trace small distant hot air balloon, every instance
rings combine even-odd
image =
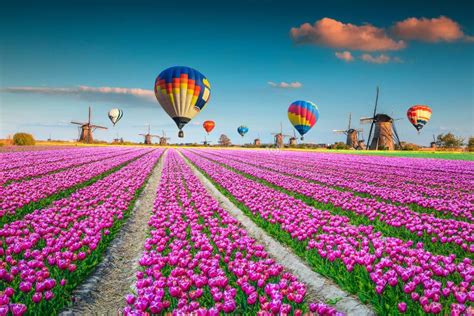
[[[178,137],[185,137],[182,128],[205,107],[210,98],[210,84],[206,77],[198,71],[190,67],[176,66],[167,69],[160,73],[156,79],[154,89],[157,100],[166,112],[175,122],[179,130]]]
[[[213,130],[215,126],[215,122],[213,121],[208,120],[203,123],[203,127],[207,133],[208,134]]]
[[[432,111],[430,107],[425,105],[415,105],[411,107],[410,107],[407,112],[407,117],[410,122],[416,129],[419,132],[430,119],[432,114]]]
[[[114,127],[115,125],[123,116],[123,112],[122,110],[117,108],[113,108],[108,112],[108,116],[111,121],[113,123]]]
[[[242,125],[237,128],[237,131],[243,138],[244,136],[248,131],[249,130],[247,126]]]
[[[295,101],[289,106],[288,111],[288,117],[294,128],[298,131],[301,136],[301,140],[305,139],[303,137],[315,124],[319,118],[319,111],[317,105],[310,101]]]

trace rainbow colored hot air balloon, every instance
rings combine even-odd
[[[213,130],[215,126],[215,122],[210,120],[208,120],[203,123],[203,127],[207,133],[208,134]]]
[[[160,73],[156,79],[154,89],[157,100],[166,112],[175,122],[180,131],[178,135],[180,137],[184,136],[182,128],[205,107],[210,98],[210,84],[206,77],[198,71],[189,67],[176,66],[167,69]]]
[[[108,112],[108,116],[111,121],[113,123],[114,127],[115,125],[123,116],[123,112],[122,110],[117,108],[113,108]]]
[[[407,117],[410,122],[416,129],[419,132],[430,119],[432,114],[432,110],[429,106],[423,105],[415,105],[411,107],[410,107],[407,112]]]
[[[294,128],[298,131],[301,136],[301,140],[305,139],[303,136],[315,125],[319,118],[319,111],[317,105],[310,101],[295,101],[289,106],[288,111],[288,117]]]
[[[243,138],[244,136],[248,131],[249,130],[247,126],[242,125],[237,128],[237,131]]]

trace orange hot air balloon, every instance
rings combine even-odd
[[[213,130],[215,126],[215,122],[213,121],[208,120],[203,123],[203,127],[207,133],[208,134]]]

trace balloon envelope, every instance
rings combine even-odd
[[[154,89],[156,98],[167,114],[173,119],[180,130],[205,107],[210,98],[210,84],[206,77],[198,71],[190,67],[176,66],[167,69],[160,73],[156,79]]]
[[[239,126],[237,129],[237,132],[243,137],[248,131],[249,130],[248,127],[241,125],[243,126]]]
[[[295,101],[289,106],[288,111],[288,117],[291,123],[299,133],[302,137],[305,134],[315,125],[319,118],[319,111],[317,105],[310,101]]]
[[[432,111],[430,107],[425,105],[415,105],[411,107],[410,107],[407,112],[407,117],[411,124],[419,131],[423,128],[426,123],[430,120],[432,113]]]
[[[208,134],[213,130],[215,126],[215,122],[213,121],[208,120],[203,123],[203,127]]]
[[[122,110],[117,108],[113,108],[108,112],[108,116],[111,121],[113,123],[114,127],[115,125],[123,116],[123,112]]]

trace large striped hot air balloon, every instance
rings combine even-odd
[[[215,126],[215,122],[210,120],[208,120],[203,123],[203,127],[207,133],[208,134],[213,130]]]
[[[115,125],[123,116],[123,112],[122,110],[117,108],[113,108],[108,112],[108,116],[111,121],[113,123],[114,127]]]
[[[205,107],[210,98],[210,85],[206,77],[198,71],[189,67],[176,66],[167,69],[160,73],[156,79],[154,89],[157,100],[166,112],[175,122],[180,131],[178,135],[180,137],[184,136],[182,128]]]
[[[301,136],[301,140],[305,139],[303,137],[315,124],[319,118],[319,111],[317,105],[310,101],[295,101],[289,106],[288,111],[288,117],[294,128],[298,131]]]
[[[411,107],[410,107],[407,112],[407,117],[410,122],[416,129],[419,132],[430,119],[432,114],[432,111],[430,107],[425,105],[415,105]]]
[[[247,126],[242,125],[237,128],[237,131],[243,138],[244,136],[248,131],[249,130]]]

